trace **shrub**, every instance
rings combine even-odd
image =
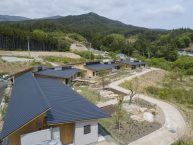
[[[42,58],[47,61],[52,62],[65,63],[63,64],[70,63],[76,63],[84,61],[84,60],[85,59],[81,58],[76,59],[78,58],[73,58],[61,57],[47,56]]]
[[[87,59],[94,60],[94,54],[92,52],[88,51],[73,51],[73,53],[74,53],[81,56],[82,58]]]
[[[163,58],[151,58],[153,59],[146,60],[147,64],[150,66],[156,67],[167,70],[171,70],[172,64],[172,63]]]
[[[159,93],[159,88],[151,86],[145,88],[146,93],[156,95],[160,94]]]

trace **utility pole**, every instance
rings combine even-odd
[[[150,51],[148,46],[148,59],[150,59]]]
[[[30,41],[29,36],[27,36],[28,46],[28,54],[30,57]]]
[[[90,61],[91,59],[91,45],[92,45],[90,41]]]

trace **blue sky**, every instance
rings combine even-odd
[[[37,18],[58,15],[66,16],[67,15],[76,15],[90,12],[94,12],[100,15],[113,19],[121,21],[127,24],[151,28],[158,28],[171,29],[175,28],[186,27],[193,28],[193,0],[0,0],[0,14],[15,15],[23,16],[31,18]]]

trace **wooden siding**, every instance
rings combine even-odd
[[[42,129],[46,126],[43,125],[45,125],[44,123],[45,113],[35,119],[31,122],[27,124],[26,125],[19,129],[15,132],[10,135],[9,136],[10,145],[21,145],[21,135],[28,133],[29,133],[41,130]]]
[[[67,123],[69,124],[65,124],[59,125],[60,129],[60,137],[62,144],[72,144],[74,140],[74,135],[75,127],[75,123]]]

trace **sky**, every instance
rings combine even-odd
[[[53,16],[58,15],[64,16],[71,15],[77,15],[86,13],[93,12],[111,19],[118,20],[124,23],[139,26],[150,28],[170,29],[181,28],[193,28],[193,0],[0,0],[0,15],[11,15],[22,16],[30,18],[37,18]]]

